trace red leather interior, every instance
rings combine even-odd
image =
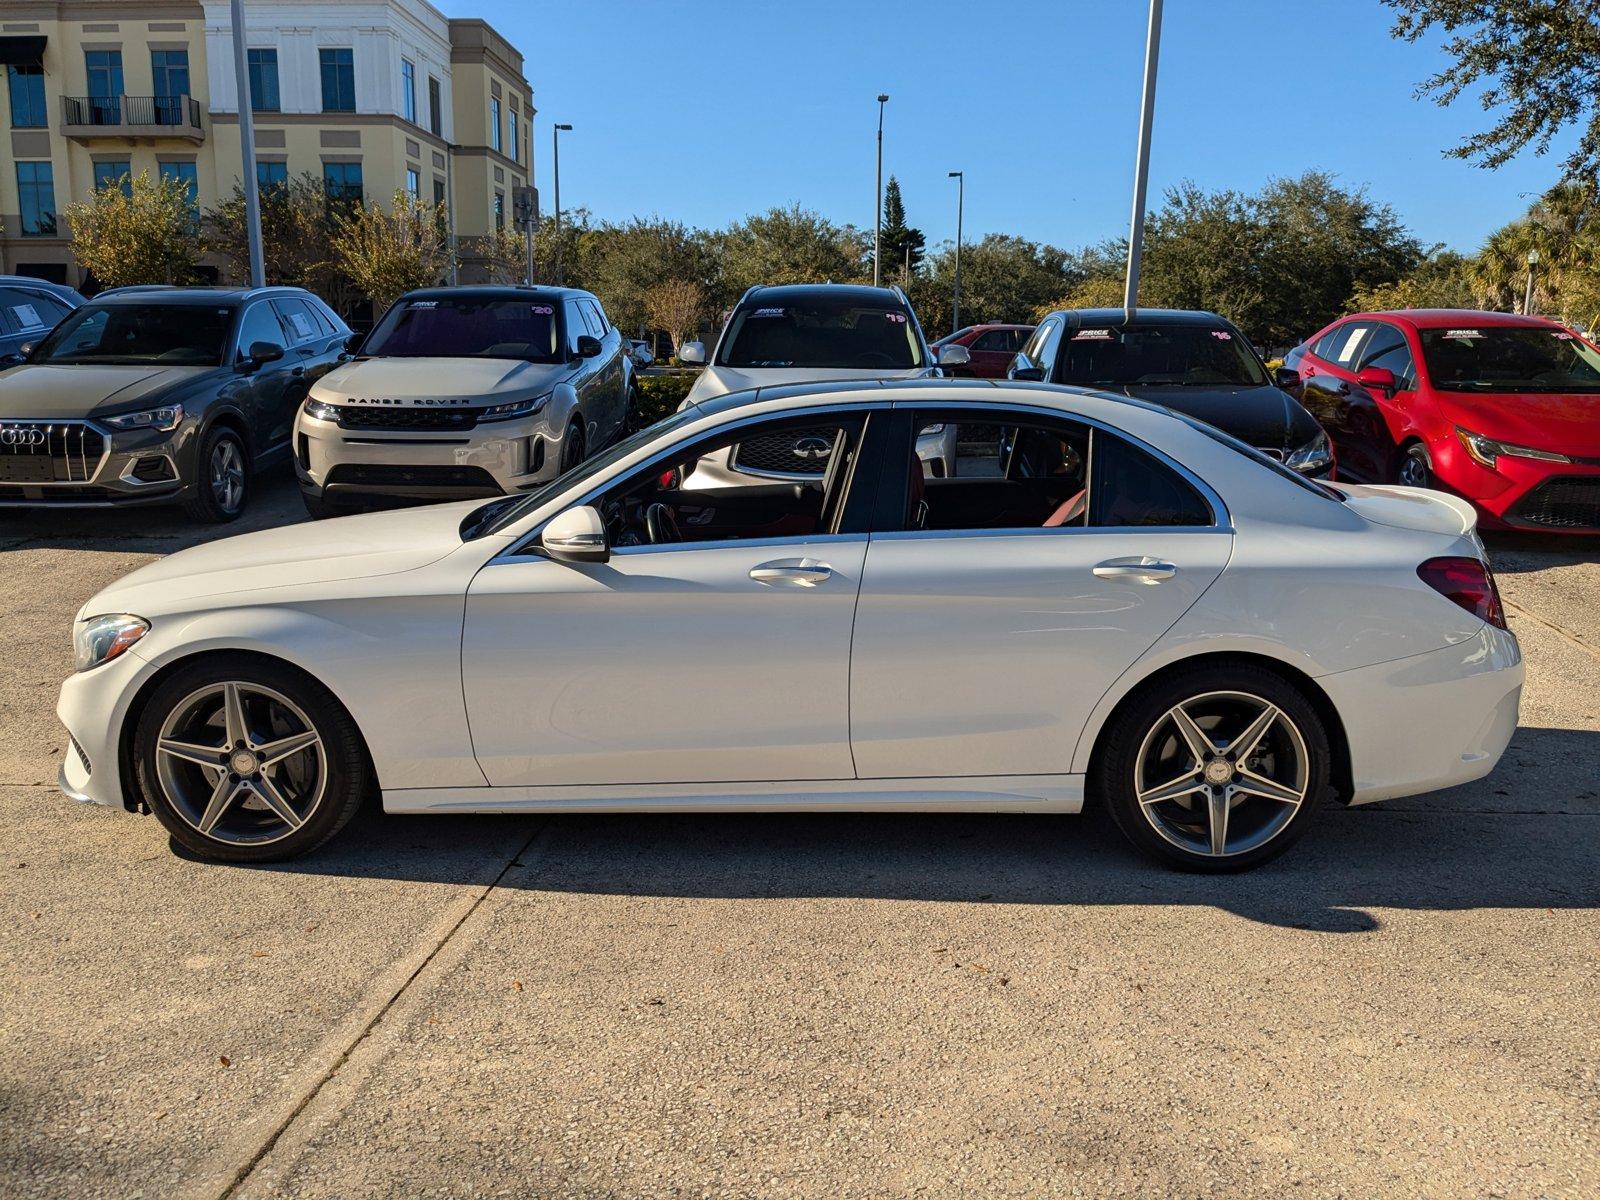
[[[1063,526],[1081,516],[1084,507],[1085,491],[1081,490],[1060,505],[1055,511],[1044,523],[1043,528],[1055,528]]]

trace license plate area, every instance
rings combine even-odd
[[[55,478],[54,465],[51,458],[44,456],[8,456],[0,455],[0,483],[28,483],[53,482]]]

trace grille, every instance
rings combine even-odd
[[[1552,478],[1528,493],[1509,513],[1513,520],[1546,527],[1567,529],[1600,528],[1600,476],[1563,476]]]
[[[97,429],[80,422],[0,421],[0,484],[51,483],[85,483],[94,476],[105,450],[105,437]]]
[[[759,435],[741,442],[733,452],[732,466],[749,473],[789,476],[821,477],[826,473],[839,431],[837,426],[821,426],[787,430],[775,433]]]
[[[339,425],[342,429],[397,431],[459,431],[473,429],[477,422],[477,410],[470,408],[418,408],[369,406],[344,406],[340,408]]]
[[[364,464],[340,464],[329,471],[327,486],[347,485],[466,488],[481,489],[497,494],[501,491],[493,476],[483,468],[437,465]]]
[[[70,747],[80,762],[86,774],[92,774],[92,764],[88,756],[81,746],[75,739],[69,736],[69,743]]]

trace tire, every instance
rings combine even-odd
[[[248,654],[211,655],[179,669],[159,684],[141,713],[133,736],[134,772],[139,794],[179,846],[211,861],[262,863],[295,858],[324,844],[350,821],[374,785],[365,747],[354,721],[328,690],[298,669]],[[239,721],[228,717],[229,696],[238,696]],[[316,741],[293,748],[309,732]]]
[[[564,474],[580,464],[587,456],[586,438],[582,421],[575,419],[569,424],[562,440],[559,474]]]
[[[241,437],[228,427],[214,425],[203,434],[196,458],[195,474],[190,495],[184,500],[184,508],[189,518],[201,522],[219,524],[236,520],[242,513],[248,500],[250,483],[249,461]],[[234,465],[226,469],[230,483],[226,488],[218,483],[219,458],[225,458]]]
[[[637,382],[630,384],[626,404],[626,413],[620,436],[628,436],[636,432],[643,427],[640,416],[641,393]]]
[[[1406,486],[1438,488],[1432,468],[1431,457],[1423,443],[1413,443],[1400,458],[1396,467],[1396,482]]]
[[[1284,852],[1305,833],[1328,793],[1332,753],[1326,729],[1313,704],[1295,687],[1271,670],[1240,663],[1234,666],[1202,666],[1168,676],[1134,698],[1117,716],[1097,755],[1091,783],[1125,837],[1141,852],[1173,868],[1204,873],[1236,872],[1259,866]],[[1192,769],[1201,758],[1173,715],[1181,707],[1211,746],[1205,766]],[[1250,735],[1256,723],[1265,722],[1241,773],[1223,753]],[[1220,811],[1222,842],[1218,852],[1216,817]]]

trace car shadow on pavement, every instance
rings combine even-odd
[[[1600,562],[1600,538],[1591,536],[1484,531],[1481,535],[1494,570],[1499,574],[1523,574],[1563,566]]]
[[[1349,810],[1330,804],[1301,843],[1273,863],[1244,874],[1209,876],[1171,872],[1136,855],[1101,810],[1075,817],[1041,814],[840,813],[551,815],[404,817],[367,812],[328,847],[302,860],[251,870],[428,881],[459,881],[459,868],[436,848],[466,837],[484,841],[483,822],[504,821],[505,835],[489,840],[520,854],[527,869],[507,871],[500,884],[534,891],[702,899],[845,898],[1015,905],[1209,905],[1264,924],[1328,933],[1365,933],[1380,928],[1382,910],[1600,908],[1600,787],[1573,794],[1510,793],[1505,778],[1485,781],[1429,797]],[[1600,759],[1600,733],[1578,730],[1524,729],[1506,762]],[[1537,790],[1539,777],[1517,772],[1513,782]]]

